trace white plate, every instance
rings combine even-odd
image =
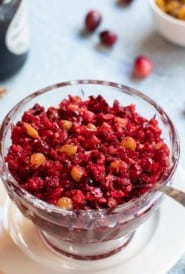
[[[42,243],[38,230],[34,227],[30,221],[26,220],[12,204],[8,206],[9,202],[2,186],[0,188],[0,274],[45,274],[70,273],[80,274],[84,273],[115,274],[120,274],[124,273],[129,274],[164,274],[175,264],[185,251],[185,238],[184,234],[185,220],[185,209],[170,198],[166,197],[160,209],[144,224],[138,229],[129,245],[119,253],[106,259],[100,260],[95,262],[91,261],[85,262],[66,258],[52,252]],[[185,184],[183,185],[185,178],[185,174],[179,166],[176,176],[174,184],[177,187],[185,190]],[[18,248],[14,241],[18,244],[20,248]]]

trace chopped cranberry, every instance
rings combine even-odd
[[[107,30],[106,31],[102,31],[99,36],[100,36],[100,39],[103,45],[110,47],[114,45],[117,41],[118,39],[118,35],[114,32]]]
[[[84,121],[88,123],[92,123],[94,119],[95,114],[94,113],[90,111],[84,110],[82,114]]]
[[[102,16],[100,12],[96,10],[92,10],[88,12],[85,18],[85,25],[88,31],[92,32],[96,30],[96,29],[100,24],[102,20]]]
[[[80,190],[72,190],[71,192],[72,196],[73,206],[76,207],[81,207],[79,206],[84,205],[85,201],[85,197],[82,191]]]
[[[96,164],[92,164],[92,162],[89,166],[89,168],[88,168],[90,173],[92,174],[92,178],[97,182],[104,182],[105,178],[105,167],[104,165]]]
[[[137,77],[141,78],[146,77],[151,74],[153,66],[151,61],[148,57],[144,56],[140,56],[136,58],[134,64],[134,75]]]
[[[122,106],[116,99],[111,107],[101,95],[96,97],[92,96],[83,101],[79,96],[70,96],[64,100],[56,107],[50,107],[46,110],[38,104],[24,112],[22,118],[12,129],[12,142],[6,158],[10,172],[22,187],[38,198],[67,210],[80,210],[104,208],[113,208],[143,194],[148,191],[148,185],[155,186],[156,182],[165,174],[169,164],[169,149],[161,137],[162,133],[155,118],[147,119],[137,113],[135,105]]]

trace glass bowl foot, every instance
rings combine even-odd
[[[115,250],[116,254],[106,254],[110,256],[99,260],[80,260],[74,259],[68,255],[68,256],[62,254],[61,249],[60,252],[51,247],[51,244],[46,244],[46,240],[43,240],[43,236],[37,226],[35,225],[21,213],[19,209],[11,202],[7,201],[5,209],[5,214],[6,218],[5,223],[12,240],[22,251],[25,254],[36,262],[51,270],[52,273],[58,272],[63,273],[63,272],[72,274],[78,272],[82,274],[99,272],[102,271],[108,273],[114,273],[112,272],[118,273],[117,268],[120,265],[124,266],[139,256],[148,245],[157,231],[160,218],[160,215],[158,211],[144,224],[136,231],[133,238],[129,238],[125,239],[125,245],[121,241],[117,247],[121,249],[112,248],[112,251]]]
[[[133,237],[134,233],[135,232],[133,232],[122,237],[117,239],[111,240],[106,242],[92,243],[87,244],[89,243],[84,244],[80,243],[75,243],[68,241],[57,241],[51,237],[46,233],[44,231],[40,231],[41,235],[41,237],[48,248],[57,253],[74,259],[83,260],[97,260],[106,258],[113,255],[117,253],[125,247],[126,247]]]

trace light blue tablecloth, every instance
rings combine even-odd
[[[40,88],[56,82],[74,79],[102,79],[122,83],[137,88],[160,103],[170,115],[176,126],[179,132],[181,143],[181,158],[180,163],[185,169],[185,114],[183,117],[183,110],[185,110],[185,48],[181,48],[173,45],[162,39],[155,31],[148,1],[144,0],[134,0],[132,4],[126,8],[117,6],[115,0],[96,0],[92,1],[72,0],[28,0],[29,21],[31,38],[30,49],[30,55],[23,69],[13,78],[1,84],[8,88],[8,94],[0,101],[1,119],[13,105],[26,95]],[[141,81],[135,81],[131,79],[131,74],[134,58],[140,54],[144,54],[149,56],[153,60],[154,66],[154,70],[151,76]],[[83,25],[85,13],[93,8],[100,10],[103,15],[103,21],[99,30],[89,37],[81,37],[80,30]],[[119,34],[119,38],[118,42],[112,50],[103,50],[98,47],[98,32],[105,29],[111,29],[115,31]],[[185,273],[185,255],[169,273],[170,274],[181,274]]]

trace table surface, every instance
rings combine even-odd
[[[175,124],[179,133],[181,145],[181,153],[180,164],[185,169],[185,113],[185,49],[174,45],[166,41],[157,34],[155,30],[149,5],[149,1],[143,0],[134,0],[132,4],[128,7],[121,7],[117,5],[115,0],[98,0],[90,1],[74,0],[38,0],[36,1],[28,0],[28,7],[30,34],[30,51],[28,60],[22,70],[14,77],[0,84],[8,89],[7,94],[0,100],[1,120],[14,104],[30,93],[45,86],[58,82],[75,79],[102,79],[121,83],[135,88],[141,91],[155,100],[169,113],[171,118]],[[134,58],[140,54],[149,56],[153,60],[154,68],[153,73],[147,78],[143,80],[133,80],[131,76]],[[87,37],[81,35],[85,14],[91,9],[97,9],[101,11],[103,15],[103,21],[99,29],[93,34]],[[119,39],[114,48],[106,50],[99,47],[98,31],[106,29],[111,29],[118,33]],[[170,274],[181,274],[185,273],[185,255],[169,273]]]

